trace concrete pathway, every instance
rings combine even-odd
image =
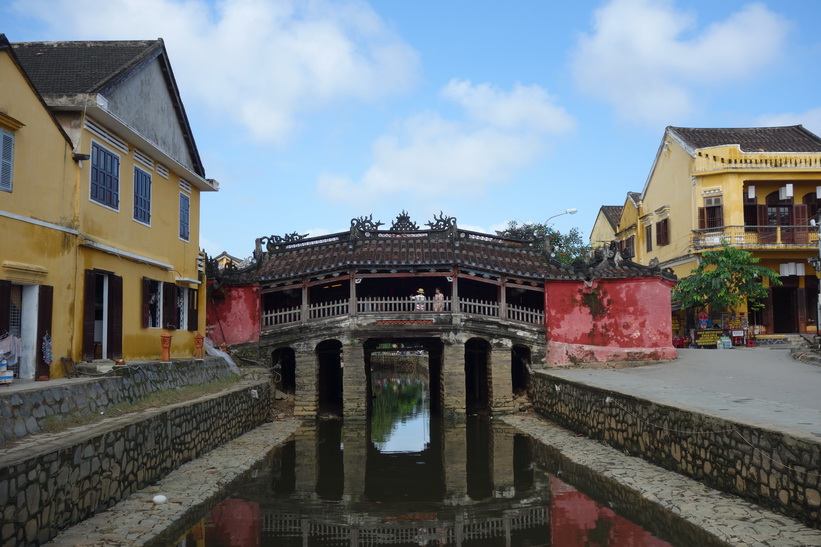
[[[778,430],[817,441],[821,435],[821,366],[801,362],[793,359],[788,349],[736,348],[729,350],[709,350],[689,349],[679,350],[679,358],[668,363],[621,369],[550,369],[547,374],[597,387],[636,395],[659,403],[703,412],[727,419]]]

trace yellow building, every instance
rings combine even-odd
[[[616,239],[616,233],[618,230],[618,224],[623,210],[623,206],[601,206],[591,231],[589,239],[590,247],[594,249],[605,247],[609,245],[612,241]]]
[[[661,266],[671,268],[680,279],[697,267],[702,252],[720,249],[723,242],[752,252],[761,264],[779,273],[783,286],[771,287],[763,310],[748,315],[750,324],[761,325],[770,333],[817,332],[818,280],[807,259],[819,257],[818,232],[809,222],[817,214],[821,184],[821,139],[800,126],[749,128],[693,128],[667,127],[642,193],[633,201],[635,209],[625,206],[616,238],[623,241],[634,238],[635,261],[646,265],[657,259]]]
[[[158,359],[162,351],[160,334],[172,332],[171,357],[193,356],[195,334],[204,321],[204,264],[199,251],[199,209],[201,192],[218,190],[216,182],[206,178],[162,40],[117,42],[46,42],[10,44],[2,35],[0,133],[3,137],[3,178],[0,193],[0,336],[9,332],[20,340],[20,377],[62,376],[60,356],[82,361],[123,359],[127,361]],[[52,365],[48,367],[48,344],[43,352],[43,341],[51,341]]]

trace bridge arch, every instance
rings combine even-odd
[[[280,379],[278,387],[285,393],[294,394],[296,385],[296,357],[295,350],[291,347],[280,347],[275,349],[271,353],[271,366],[273,371],[278,374]]]
[[[511,349],[511,360],[510,364],[511,378],[511,386],[514,397],[526,395],[530,387],[530,371],[532,364],[531,348],[523,345],[514,345]]]
[[[336,339],[319,341],[315,350],[317,361],[317,398],[320,413],[329,413],[341,415],[343,398],[343,361],[342,342]]]
[[[491,406],[492,391],[491,372],[491,356],[492,348],[490,343],[482,338],[474,337],[466,341],[465,346],[464,361],[466,412],[470,414],[479,413],[489,413]]]

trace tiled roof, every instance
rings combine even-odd
[[[246,268],[223,276],[222,281],[228,283],[260,283],[295,280],[305,276],[320,276],[336,273],[346,273],[352,269],[387,273],[412,271],[449,272],[455,267],[479,275],[505,275],[537,282],[545,280],[589,280],[593,278],[618,278],[658,276],[674,280],[672,273],[653,267],[643,266],[622,258],[614,246],[606,253],[601,252],[571,267],[558,262],[531,242],[456,229],[455,220],[445,229],[419,230],[379,230],[377,225],[369,222],[363,223],[353,219],[351,231],[307,239],[294,233],[289,236],[258,239],[254,263]]]
[[[735,144],[739,145],[742,151],[749,152],[821,152],[821,138],[810,132],[800,125],[793,126],[746,128],[696,128],[668,127],[667,129],[694,149]]]
[[[456,238],[434,231],[409,235],[384,233],[374,233],[372,237],[354,238],[347,232],[316,238],[316,243],[306,240],[281,251],[264,253],[258,267],[242,271],[240,276],[247,281],[257,281],[285,279],[353,268],[369,269],[424,268],[442,268],[456,266],[475,269],[483,272],[505,274],[537,279],[545,277],[573,278],[572,270],[547,257],[541,250],[525,246],[524,242],[459,230]]]
[[[616,230],[624,207],[622,206],[602,206],[601,209],[606,219],[614,230]]]
[[[160,39],[148,41],[92,41],[48,42],[21,42],[12,44],[16,54],[30,79],[42,95],[94,93],[102,92],[109,86],[117,81],[119,76],[128,73],[132,68],[157,55],[163,50],[163,43]]]

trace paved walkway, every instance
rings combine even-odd
[[[730,350],[711,350],[689,349],[679,350],[679,358],[667,363],[631,368],[599,370],[593,369],[549,370],[550,375],[602,388],[636,395],[659,403],[698,411],[724,418],[787,432],[793,435],[811,438],[816,441],[821,437],[821,366],[796,361],[787,349],[751,348],[735,348]]]

